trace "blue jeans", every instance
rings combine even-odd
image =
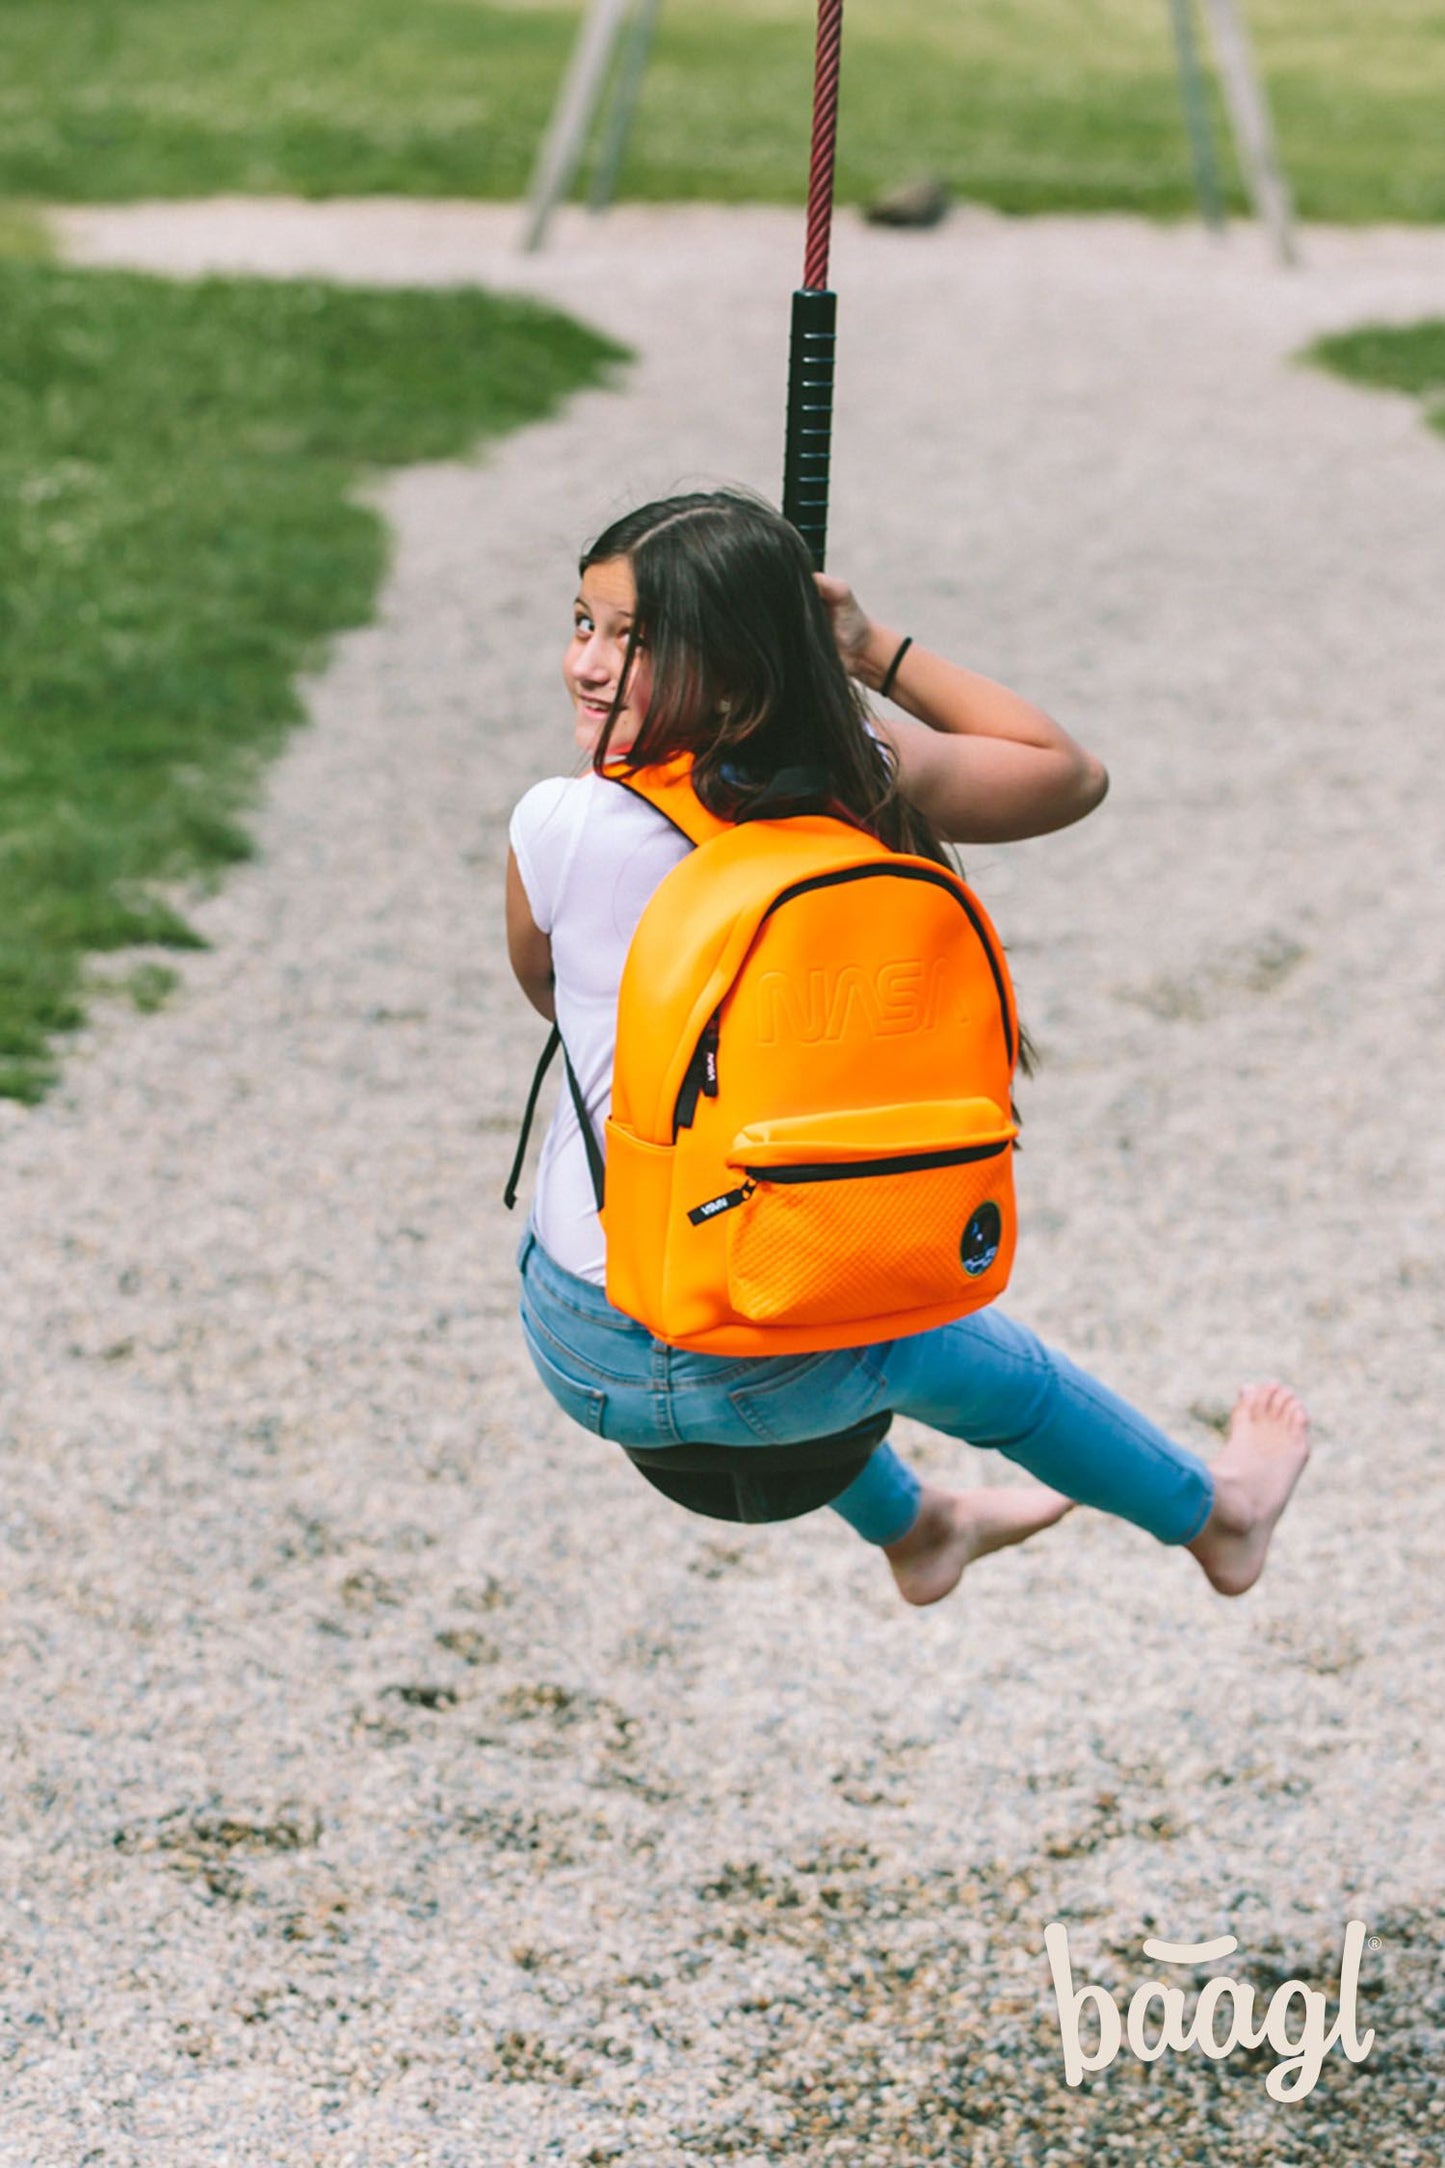
[[[1044,1483],[1083,1503],[1126,1519],[1168,1544],[1185,1544],[1201,1531],[1213,1504],[1213,1482],[1205,1463],[1021,1325],[991,1308],[920,1334],[859,1349],[763,1358],[714,1356],[670,1347],[610,1304],[602,1290],[559,1267],[528,1228],[519,1251],[522,1327],[538,1376],[561,1408],[584,1428],[625,1447],[706,1441],[723,1445],[778,1444],[833,1434],[886,1408],[1013,1459]],[[833,1506],[866,1541],[884,1545],[900,1540],[916,1519],[921,1481],[885,1441]]]

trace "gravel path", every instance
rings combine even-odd
[[[680,1516],[553,1410],[531,1376],[511,1314],[515,1237],[497,1199],[538,1028],[506,977],[497,915],[506,810],[528,782],[569,762],[556,670],[578,542],[642,494],[704,478],[775,484],[794,217],[697,209],[565,218],[543,259],[514,255],[515,214],[487,207],[267,203],[66,212],[68,247],[89,262],[523,286],[633,342],[635,367],[475,464],[407,471],[384,486],[397,554],[378,624],[339,642],[259,816],[260,858],[195,911],[211,943],[157,1018],[105,1005],[40,1111],[0,1105],[0,1442],[4,1448],[8,1777],[2,1835],[6,2166],[687,2163],[1424,2162],[1437,2158],[1442,1745],[1432,1668],[1440,1576],[1427,1513],[1445,1371],[1438,1335],[1444,908],[1439,757],[1445,450],[1406,400],[1363,394],[1290,360],[1317,330],[1445,311],[1445,232],[1311,232],[1304,271],[1275,273],[1254,237],[966,213],[929,237],[839,230],[842,354],[832,557],[878,610],[1033,692],[1101,750],[1116,780],[1104,812],[1065,838],[971,856],[970,870],[1004,929],[1045,1068],[1029,1093],[1015,1307],[1205,1450],[1241,1376],[1284,1374],[1312,1403],[1318,1449],[1264,1585],[1238,1606],[1213,1598],[1188,1560],[1087,1514],[978,1573],[936,1613],[905,1613],[878,1564],[834,1518],[745,1535]],[[1237,1977],[1333,1984],[1346,1919],[1368,1923],[1361,2006],[1376,2047],[1291,2108],[1265,2096],[1271,2053],[1119,2062],[1076,2092],[1064,2086],[1042,1928],[1067,1920],[1078,1966],[1126,1991],[1148,1973],[1141,1938],[1238,1936]],[[996,1481],[1004,1464],[909,1431],[929,1469]]]

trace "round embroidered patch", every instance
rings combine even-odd
[[[960,1246],[960,1255],[964,1270],[971,1277],[978,1277],[989,1269],[999,1253],[1002,1230],[1001,1214],[996,1203],[987,1200],[975,1210],[965,1227]]]

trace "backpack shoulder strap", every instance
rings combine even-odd
[[[514,1208],[536,1106],[544,1078],[557,1052],[562,1052],[566,1076],[586,1154],[589,1171],[599,1213],[604,1204],[605,1162],[574,1070],[555,1022],[535,1070],[522,1120],[519,1138],[503,1198],[507,1210]]]
[[[509,1211],[514,1208],[529,1138],[538,1099],[545,1076],[561,1044],[560,1029],[554,1024],[535,1070],[522,1119],[519,1138],[503,1197],[504,1204]]]
[[[684,752],[663,763],[631,769],[624,759],[608,762],[601,772],[653,806],[696,847],[730,831],[732,824],[707,810],[698,797],[691,783],[692,755]]]

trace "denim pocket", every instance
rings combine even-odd
[[[540,1346],[534,1334],[526,1329],[524,1319],[524,1338],[539,1378],[553,1399],[573,1421],[594,1434],[601,1434],[608,1397],[599,1387],[572,1377],[562,1370]]]
[[[728,1398],[739,1418],[761,1441],[780,1444],[828,1435],[851,1426],[874,1411],[880,1400],[879,1379],[855,1350],[839,1350],[793,1358],[774,1358],[767,1361],[767,1374],[729,1391]]]

